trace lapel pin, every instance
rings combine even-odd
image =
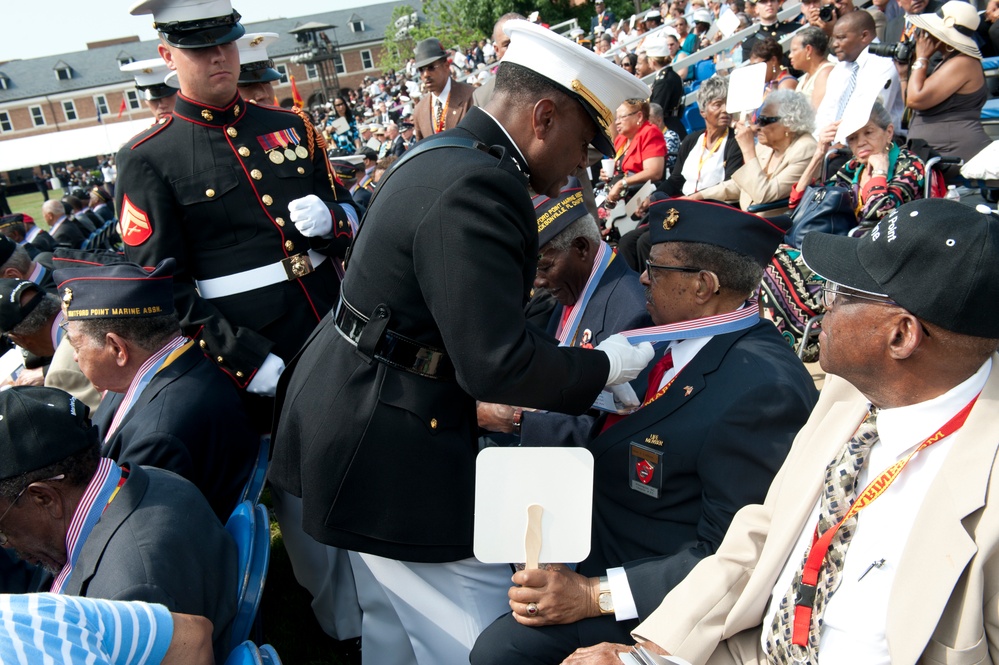
[[[690,396],[693,390],[693,386],[685,386],[684,389],[684,395],[686,396]]]

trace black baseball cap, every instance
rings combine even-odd
[[[92,426],[87,405],[70,394],[56,388],[29,386],[16,386],[0,393],[0,439],[5,442],[3,455],[0,455],[0,479],[13,478],[52,465],[97,443],[97,430]]]
[[[9,333],[21,323],[37,306],[44,298],[46,292],[32,281],[6,278],[0,278],[0,333]],[[22,306],[21,301],[23,293],[32,291],[36,294]]]
[[[855,290],[889,298],[916,316],[949,331],[977,337],[999,338],[999,242],[999,217],[987,206],[971,207],[943,199],[920,199],[893,210],[862,238],[855,238],[819,233],[807,234],[803,240],[802,257],[810,269],[824,278]]]

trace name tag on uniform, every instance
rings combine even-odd
[[[654,498],[659,498],[661,494],[662,480],[662,453],[639,444],[632,443],[629,459],[629,481],[631,489]]]

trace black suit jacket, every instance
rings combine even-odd
[[[57,246],[69,247],[75,249],[79,249],[85,241],[88,235],[78,221],[73,216],[67,216],[50,235]],[[39,239],[36,235],[35,242]]]
[[[35,249],[35,255],[42,252],[53,252],[57,244],[54,238],[46,231],[40,229],[32,241],[25,244]]]
[[[589,302],[580,322],[574,346],[580,346],[584,332],[590,330],[591,344],[595,346],[611,335],[626,330],[654,325],[645,307],[646,302],[645,289],[639,281],[639,275],[629,267],[622,257],[618,256],[610,264]],[[545,413],[525,411],[522,416],[520,445],[541,446],[571,445],[581,436],[585,437],[591,430],[596,413],[576,417],[557,413]],[[547,332],[554,337],[565,308],[557,302],[550,317]]]
[[[170,470],[189,480],[200,489],[221,521],[226,521],[236,505],[259,449],[259,437],[252,429],[233,383],[205,357],[197,346],[193,345],[154,375],[110,439],[102,445],[102,455],[121,463],[128,462]],[[124,398],[122,394],[108,392],[93,416],[103,443],[114,416]]]
[[[482,110],[472,109],[451,136],[475,139],[492,148],[488,151],[460,147],[432,149],[400,165],[381,183],[354,245],[343,284],[343,299],[368,318],[379,312],[387,328],[429,347],[445,350],[455,367],[456,380],[425,378],[374,360],[343,338],[329,316],[322,322],[279,385],[275,449],[269,472],[272,484],[303,498],[303,529],[322,543],[398,559],[431,562],[453,561],[471,556],[475,457],[478,451],[475,399],[575,413],[586,411],[604,385],[608,372],[607,356],[590,350],[557,347],[550,338],[527,327],[523,310],[534,281],[538,248],[536,216],[527,187],[526,165],[500,126]]]
[[[197,489],[187,481],[170,472],[132,465],[127,479],[83,544],[73,572],[62,593],[69,595],[116,600],[137,600],[164,604],[170,611],[204,616],[212,621],[216,659],[225,658],[236,606],[237,584],[237,554],[235,544]]]
[[[591,553],[578,570],[588,576],[604,575],[607,568],[624,565],[640,617],[647,618],[674,585],[683,579],[699,560],[716,551],[734,514],[745,505],[762,502],[771,481],[784,460],[795,435],[807,419],[817,397],[812,379],[771,322],[764,320],[748,330],[715,336],[679,374],[665,395],[607,429],[586,446],[595,457],[594,512]],[[653,498],[630,488],[629,474],[632,446],[637,444],[661,454],[661,497]]]

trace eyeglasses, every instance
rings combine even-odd
[[[778,122],[782,119],[778,116],[767,116],[761,115],[757,117],[757,125],[762,128]]]
[[[40,482],[45,482],[61,480],[65,479],[65,474],[59,474],[59,475],[39,481],[35,481],[24,486],[11,502],[0,517],[0,522],[1,524],[10,511],[22,495],[30,486]],[[0,547],[6,547],[9,541],[9,539],[5,532],[0,531]]]
[[[653,270],[659,270],[686,273],[696,273],[701,272],[700,268],[685,266],[670,266],[655,264],[648,259],[645,262],[647,272],[648,272],[650,281],[655,281]]]
[[[635,111],[621,116],[616,116],[616,120],[619,121],[623,120],[629,117],[636,115],[639,111]]]
[[[837,283],[827,283],[822,289],[822,304],[827,310],[831,308],[838,302],[840,297],[863,300],[869,302],[894,306],[899,306],[898,303],[888,298],[854,292],[855,291],[843,291],[843,286]]]

